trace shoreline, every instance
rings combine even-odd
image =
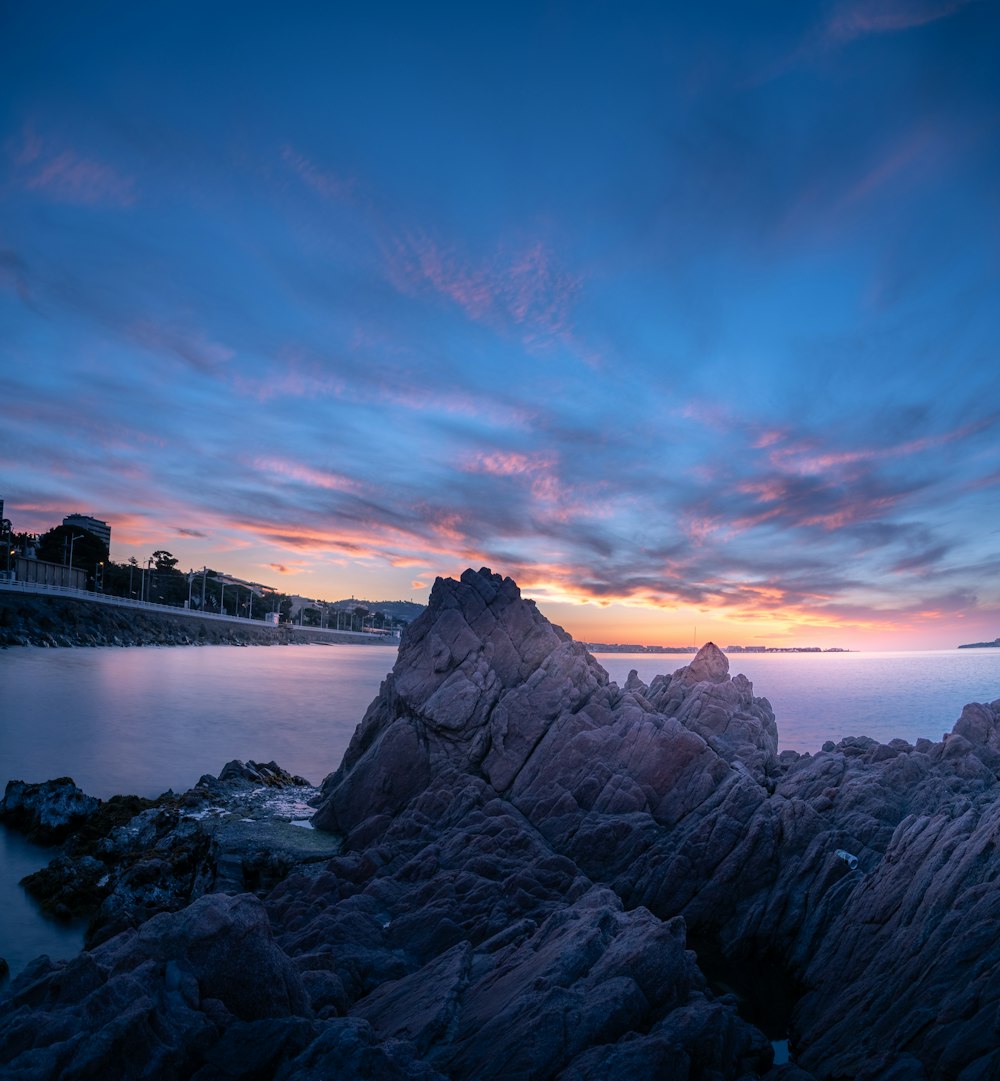
[[[164,613],[113,607],[84,599],[26,594],[0,594],[0,649],[19,646],[51,648],[99,647],[196,646],[214,645],[265,646],[299,644],[345,644],[398,646],[398,639],[358,636],[335,632],[294,628],[287,625],[232,623],[210,621],[182,611]]]
[[[380,1076],[393,1081],[500,1081],[525,1076],[634,1081],[697,1066],[724,1081],[827,1081],[834,1077],[996,1076],[1000,1061],[994,1038],[1000,951],[994,944],[997,823],[1000,819],[1000,700],[969,703],[941,741],[847,737],[812,754],[781,750],[773,708],[712,642],[672,674],[614,680],[582,646],[545,619],[508,578],[469,569],[458,581],[439,579],[334,771],[315,787],[275,764],[233,761],[186,792],[140,802],[121,796],[98,804],[65,777],[39,784],[8,783],[3,802],[7,821],[28,833],[44,828],[67,847],[31,885],[50,910],[90,915],[86,949],[66,963],[38,957],[0,995],[0,1062],[50,1079],[65,1076],[67,1031],[79,1075],[102,1076],[116,1067],[116,1040],[144,1041],[140,1067],[121,1077],[230,1077]],[[140,1004],[123,1023],[117,1004],[127,998]]]

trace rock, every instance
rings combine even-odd
[[[311,812],[307,802],[317,790],[272,762],[265,765],[233,761],[224,767],[219,778],[203,776],[196,787],[177,797],[171,792],[154,801],[119,795],[106,802],[81,797],[96,808],[67,840],[64,853],[24,880],[23,885],[48,914],[62,918],[83,917],[90,919],[85,942],[92,947],[160,912],[178,911],[208,891],[232,893],[271,888],[297,866],[327,859],[340,849],[337,839],[291,824],[293,819],[303,820]]]
[[[340,767],[316,792],[272,764],[237,763],[66,854],[81,874],[117,864],[104,888],[134,904],[131,928],[66,964],[35,961],[4,995],[0,1013],[0,1060],[14,1076],[105,1076],[121,1047],[136,1048],[150,1078],[388,1078],[461,1081],[531,1077],[581,1081],[662,1077],[781,1081],[999,1077],[1000,950],[994,930],[1000,917],[1000,702],[971,705],[941,743],[848,737],[814,755],[780,754],[772,707],[711,643],[680,669],[645,683],[634,673],[618,688],[588,654],[521,597],[514,583],[484,569],[435,584],[427,611],[405,633],[395,667],[362,720]],[[748,1017],[790,1041],[797,1062],[773,1068],[770,1042]],[[313,822],[338,836],[290,826],[309,799],[316,806]],[[264,901],[206,892],[254,884]],[[772,1009],[755,1013],[755,996]]]
[[[301,777],[292,775],[280,767],[273,761],[263,765],[249,760],[246,764],[238,760],[233,760],[225,765],[218,778],[218,782],[223,785],[243,782],[252,785],[273,788],[284,788],[308,786],[309,782]]]
[[[308,1011],[308,1002],[292,964],[274,944],[262,905],[254,898],[213,896],[200,899],[180,913],[159,915],[148,921],[140,931],[130,931],[71,961],[53,964],[44,958],[28,967],[10,986],[0,1011],[0,1070],[5,1076],[80,1081],[98,1077],[128,1079],[190,1076],[219,1039],[220,1032],[235,1022],[287,1017]]]
[[[58,843],[83,824],[98,809],[99,801],[84,794],[70,778],[60,778],[37,784],[29,784],[19,780],[12,780],[7,784],[4,797],[0,805],[0,822],[23,833],[34,843],[50,845]]]

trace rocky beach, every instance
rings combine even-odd
[[[769,1081],[982,1079],[1000,1076],[1000,888],[1000,701],[968,705],[942,742],[849,738],[811,755],[782,751],[771,706],[711,643],[674,673],[615,685],[586,649],[544,618],[511,582],[485,569],[435,583],[427,610],[404,633],[396,663],[359,725],[341,766],[317,788],[276,765],[234,761],[181,795],[93,800],[67,779],[9,783],[0,812],[6,826],[55,846],[55,860],[26,884],[49,912],[90,920],[85,950],[69,962],[38,958],[0,992],[0,1077],[13,1079],[196,1078],[200,1081],[359,1079],[620,1081],[765,1078]],[[773,1041],[787,1040],[793,1062],[775,1065]]]

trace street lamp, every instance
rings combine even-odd
[[[73,548],[76,539],[82,539],[84,535],[82,534],[71,534],[69,545],[69,561],[68,565],[71,570],[73,569]]]
[[[152,574],[151,573],[151,567],[154,561],[152,556],[145,563],[142,569],[142,582],[140,592],[140,599],[144,599],[146,603],[150,603],[150,591]],[[147,569],[149,573],[147,580]]]

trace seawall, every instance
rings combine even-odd
[[[282,645],[297,643],[396,645],[396,641],[327,632],[311,632],[307,629],[203,619],[180,610],[161,613],[97,603],[83,599],[26,594],[0,594],[0,648],[15,646],[67,647],[78,646],[219,645]]]

